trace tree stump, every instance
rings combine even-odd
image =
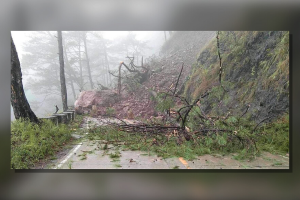
[[[68,123],[68,119],[67,114],[53,114],[53,116],[57,116],[58,122],[58,123],[62,123],[67,124]]]

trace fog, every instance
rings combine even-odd
[[[165,40],[164,31],[66,31],[62,31],[64,53],[65,75],[67,88],[68,100],[68,106],[73,106],[78,94],[83,90],[99,89],[100,85],[111,88],[115,87],[116,82],[115,78],[109,73],[115,71],[121,61],[129,63],[127,56],[134,57],[134,61],[136,65],[141,65],[142,60],[145,63],[149,57],[159,55],[160,48]],[[49,116],[55,112],[55,104],[62,110],[62,104],[60,92],[59,63],[57,33],[56,31],[12,31],[11,33],[15,44],[21,65],[23,86],[28,101],[32,109],[38,117],[45,117]],[[91,78],[95,87],[93,89],[89,83],[89,77],[87,69],[88,64],[91,70]],[[11,120],[14,120],[14,114],[11,106]],[[84,46],[83,37],[86,37],[86,47]],[[85,50],[89,58],[87,63]]]

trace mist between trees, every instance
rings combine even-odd
[[[113,72],[117,70],[120,62],[127,62],[127,56],[135,57],[134,63],[139,66],[143,57],[144,63],[148,58],[159,54],[159,50],[161,46],[170,35],[172,33],[166,32],[121,32],[107,32],[85,31],[62,31],[62,37],[64,64],[64,70],[66,82],[68,101],[68,106],[73,105],[80,91],[86,90],[99,89],[103,87],[113,88],[117,85],[116,77],[114,77],[108,72]],[[63,108],[61,99],[60,72],[60,68],[58,50],[57,31],[37,31],[24,33],[26,39],[18,42],[20,34],[13,32],[12,36],[15,41],[18,54],[19,54],[23,78],[24,89],[30,105],[32,109],[38,117],[42,117],[50,115],[56,111],[55,104],[62,112]]]

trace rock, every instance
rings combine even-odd
[[[97,106],[96,105],[92,105],[92,110],[95,111],[97,110]]]
[[[123,112],[128,112],[129,108],[127,106],[123,108]]]
[[[127,116],[128,119],[134,119],[134,115],[132,111],[130,109]]]
[[[83,114],[83,110],[82,106],[78,106],[76,110],[75,109],[76,114],[82,115]],[[75,103],[76,103],[76,102],[75,101]]]
[[[81,114],[87,112],[92,109],[96,110],[97,108],[97,106],[109,107],[111,106],[118,101],[118,96],[116,92],[112,90],[104,90],[100,91],[82,91],[79,95],[78,99],[75,101],[75,105],[74,103],[76,113]]]

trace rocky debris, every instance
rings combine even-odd
[[[153,99],[158,92],[167,91],[169,90],[174,91],[175,87],[181,68],[182,64],[184,64],[183,70],[176,90],[178,92],[183,92],[183,87],[187,77],[190,73],[192,66],[192,64],[196,62],[196,58],[200,51],[214,36],[215,32],[180,32],[173,36],[176,36],[168,42],[175,41],[176,45],[174,46],[170,45],[159,57],[155,57],[155,56],[148,58],[144,65],[150,67],[150,77],[132,92],[128,91],[125,84],[122,88],[122,97],[120,101],[110,101],[111,97],[105,97],[104,91],[102,89],[101,93],[93,91],[85,91],[81,93],[78,99],[75,103],[75,109],[80,113],[88,112],[92,110],[92,105],[97,105],[97,111],[96,115],[106,115],[108,107],[112,108],[117,117],[130,119],[139,118],[149,119],[152,116],[156,117],[159,116],[163,116],[163,113],[157,112],[155,109],[155,103]],[[109,104],[103,104],[105,98],[108,100]],[[111,90],[104,90],[107,92]]]
[[[118,117],[126,118],[130,118],[131,112],[134,117],[140,117],[148,120],[151,116],[155,117],[160,116],[162,117],[163,113],[157,112],[155,109],[155,103],[151,100],[159,92],[171,90],[173,92],[181,69],[182,64],[184,64],[183,70],[176,90],[177,92],[182,93],[184,88],[184,84],[187,77],[190,73],[192,66],[196,61],[197,56],[201,50],[213,37],[215,33],[213,32],[194,32],[190,33],[186,32],[180,32],[178,37],[185,37],[179,35],[192,34],[193,36],[190,42],[186,41],[190,39],[176,42],[177,47],[172,47],[161,56],[148,58],[146,65],[150,66],[151,71],[149,79],[144,82],[141,86],[131,93],[126,92],[123,93],[122,100],[113,106]],[[196,42],[191,42],[193,40]],[[179,42],[181,46],[179,47]]]
[[[88,112],[93,109],[94,110],[96,110],[98,106],[99,107],[108,107],[112,105],[118,101],[118,96],[116,91],[112,90],[103,90],[99,91],[83,91],[79,94],[79,98],[75,101],[75,109],[76,113],[81,114]]]

